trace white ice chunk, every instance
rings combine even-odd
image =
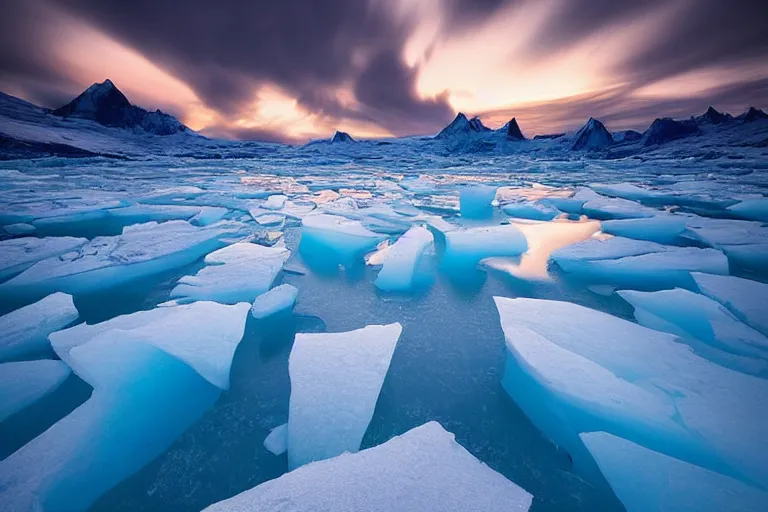
[[[763,283],[732,276],[725,276],[700,273],[691,273],[701,293],[717,301],[725,306],[733,313],[744,322],[768,336],[768,314],[766,314],[766,305],[768,305],[768,285]]]
[[[383,267],[380,271],[375,282],[376,287],[385,291],[407,291],[413,286],[417,267],[423,253],[432,242],[433,237],[430,231],[424,227],[416,226],[411,228],[392,245],[388,249],[383,259]]]
[[[320,214],[305,217],[302,221],[302,233],[301,250],[310,257],[316,253],[320,256],[324,256],[328,252],[343,263],[348,263],[358,258],[375,247],[380,242],[385,239],[385,236],[366,229],[359,221],[346,219],[335,215]]]
[[[52,360],[37,360],[33,361],[12,362],[0,364],[0,422],[30,405],[54,390],[69,376],[70,370],[64,362]]]
[[[768,198],[761,198],[757,199],[747,199],[729,207],[728,210],[743,218],[757,221],[768,222]]]
[[[496,256],[516,256],[522,254],[529,248],[525,237],[517,226],[509,224],[490,227],[481,227],[452,231],[445,233],[446,241],[445,255],[443,261],[447,267],[474,267],[483,259]]]
[[[110,237],[97,237],[73,252],[39,261],[22,273],[0,286],[0,295],[24,293],[40,296],[57,290],[73,294],[85,293],[118,285],[148,275],[154,274],[185,265],[222,246],[221,238],[234,234],[243,226],[238,223],[221,223],[206,227],[195,227],[184,221],[171,221],[160,224],[148,223],[124,227],[122,235]]]
[[[184,362],[211,383],[221,389],[228,389],[230,365],[235,351],[243,336],[247,314],[250,306],[247,302],[229,306],[216,303],[202,301],[186,305],[166,307],[119,316],[98,324],[80,324],[68,329],[51,334],[49,339],[58,356],[65,362],[84,380],[96,388],[117,378],[113,373],[112,363],[119,366],[119,352],[111,353],[107,350],[97,350],[86,345],[98,344],[105,346],[116,343],[126,344],[139,342],[153,346]]]
[[[77,249],[89,241],[85,238],[63,237],[49,237],[43,238],[26,237],[0,241],[0,253],[2,257],[0,261],[0,280],[9,278],[24,271],[37,262],[53,256],[57,256]]]
[[[206,226],[214,223],[222,219],[227,214],[229,210],[223,207],[205,206],[199,209],[201,210],[195,216],[190,219],[190,222],[200,226]]]
[[[281,455],[287,451],[288,435],[288,424],[285,423],[272,429],[269,434],[264,440],[263,444],[266,449],[275,455]]]
[[[270,210],[277,210],[282,209],[285,205],[287,200],[287,196],[283,195],[270,195],[267,200],[263,207]]]
[[[616,494],[629,512],[665,511],[686,512],[720,512],[725,511],[762,512],[768,502],[768,493],[729,477],[654,451],[622,438],[603,432],[581,433],[581,438],[595,459]]]
[[[211,300],[222,303],[232,304],[240,302],[252,302],[257,296],[268,291],[284,264],[290,256],[290,251],[279,246],[268,247],[241,241],[208,254],[205,258],[206,265],[195,275],[182,277],[175,288],[171,292],[170,297],[186,300]]]
[[[523,512],[528,510],[532,501],[531,495],[478,460],[456,442],[453,434],[446,432],[437,422],[430,422],[391,439],[385,443],[354,454],[346,453],[334,458],[307,465],[207,508],[204,512],[249,512],[279,510],[286,512],[346,511],[384,512],[403,511],[454,511]]]
[[[77,319],[79,315],[74,305],[72,296],[62,293],[54,293],[35,303],[16,310],[0,317],[0,361],[5,361],[25,357],[43,352],[49,346],[48,335],[55,331],[63,328]]]
[[[630,290],[619,291],[618,294],[635,307],[635,316],[639,323],[653,329],[666,331],[681,337],[693,337],[721,350],[740,355],[768,358],[768,338],[740,321],[721,304],[705,296],[682,289],[677,288],[670,290],[665,290],[654,292],[645,292]]]
[[[768,445],[764,444],[764,417],[768,401],[768,381],[725,368],[698,356],[674,336],[653,330],[616,317],[571,303],[523,298],[513,299],[495,297],[509,355],[502,384],[505,390],[548,437],[568,451],[579,468],[588,468],[591,460],[577,434],[590,431],[605,431],[666,454],[736,478],[765,486],[768,481]]]
[[[399,323],[385,325],[372,325],[354,331],[339,333],[300,333],[296,336],[289,360],[291,387],[288,428],[288,453],[289,467],[293,469],[313,461],[334,457],[346,451],[357,452],[371,418],[402,328]]]
[[[633,239],[653,241],[664,244],[674,242],[686,229],[685,218],[668,215],[660,215],[650,218],[627,219],[602,221],[601,225],[604,232],[621,237],[625,237]]]
[[[36,227],[30,224],[24,223],[17,223],[4,226],[5,231],[12,235],[25,235],[33,233],[36,231]]]
[[[293,308],[299,291],[293,286],[289,284],[282,284],[258,296],[254,301],[251,308],[251,315],[257,319],[262,319],[289,309]]]
[[[689,247],[664,246],[656,243],[615,237],[607,240],[592,239],[555,251],[550,258],[564,271],[580,278],[632,287],[677,286],[691,288],[693,284],[689,272],[696,271],[725,275],[729,270],[728,261],[724,254],[718,250]]]

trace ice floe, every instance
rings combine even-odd
[[[416,283],[417,277],[417,267],[425,250],[429,247],[433,240],[431,232],[423,227],[417,226],[411,228],[392,245],[387,247],[386,253],[381,260],[382,267],[375,281],[375,286],[383,291],[394,292],[401,292],[410,290]]]
[[[296,301],[298,294],[298,290],[293,286],[289,284],[282,284],[258,296],[254,301],[251,307],[251,315],[257,319],[263,319],[276,314],[292,309]]]
[[[25,358],[41,354],[49,350],[48,335],[65,327],[77,319],[79,315],[71,296],[63,293],[54,293],[35,303],[18,309],[0,317],[0,362],[14,359]]]
[[[523,512],[528,510],[533,499],[531,495],[478,460],[454,440],[454,435],[446,431],[437,422],[430,422],[391,439],[385,443],[356,453],[346,453],[330,459],[306,465],[280,477],[206,508],[205,512],[248,512],[277,509],[293,512],[307,512],[321,510],[341,510],[374,512],[444,510]]]
[[[358,330],[340,333],[297,333],[289,361],[291,392],[288,426],[288,466],[293,469],[313,461],[334,457],[346,451],[357,452],[370,421],[394,351],[402,330],[399,323],[385,325],[371,325]]]
[[[35,360],[4,363],[0,364],[0,422],[37,401],[60,386],[70,373],[69,367],[61,361],[53,360]]]
[[[194,275],[182,277],[175,288],[171,291],[170,296],[180,301],[209,300],[229,304],[241,302],[251,302],[260,295],[268,291],[284,264],[290,256],[290,251],[280,246],[269,247],[241,241],[208,254],[204,260],[206,266]]]

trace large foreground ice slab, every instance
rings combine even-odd
[[[385,325],[372,325],[358,330],[340,333],[327,333],[297,334],[289,359],[291,387],[288,428],[288,453],[289,467],[293,469],[313,461],[334,457],[346,451],[357,452],[372,416],[402,328],[399,323]]]
[[[94,388],[93,394],[84,404],[0,463],[0,500],[8,510],[22,511],[56,510],[79,511],[88,509],[99,496],[145,465],[162,452],[212,405],[229,382],[229,370],[236,347],[242,337],[249,305],[245,303],[232,306],[201,302],[188,305],[164,308],[128,315],[95,325],[81,325],[52,335],[52,345],[74,371]]]
[[[701,273],[691,273],[701,293],[719,302],[725,306],[741,320],[768,336],[768,316],[766,309],[768,302],[768,285],[763,283],[732,276],[725,276]]]
[[[430,422],[391,439],[381,445],[353,454],[343,454],[334,458],[310,464],[207,508],[205,512],[251,512],[277,510],[284,512],[355,511],[378,512],[411,511],[444,511],[523,512],[529,509],[532,499],[531,495],[475,458],[455,441],[453,434],[446,432],[437,422]]]
[[[329,260],[333,262],[348,265],[359,259],[387,237],[369,230],[356,220],[351,220],[335,215],[319,214],[306,216],[302,220],[302,236],[300,250],[310,261]]]
[[[705,296],[682,289],[676,289],[651,292],[628,290],[616,292],[635,307],[635,316],[639,323],[653,329],[668,332],[686,339],[694,338],[714,348],[718,352],[707,352],[708,358],[728,367],[727,354],[731,354],[762,359],[763,368],[768,362],[768,338],[740,321],[721,304]]]
[[[473,186],[467,186],[460,189],[460,211],[462,217],[470,219],[480,219],[489,217],[493,214],[492,201],[495,199],[497,187],[486,185],[475,185]]]
[[[673,335],[652,330],[625,320],[571,303],[521,298],[515,299],[495,297],[507,343],[508,357],[503,383],[504,388],[543,432],[572,455],[576,465],[589,471],[590,459],[577,434],[589,431],[605,431],[669,455],[745,481],[765,486],[768,481],[768,446],[764,441],[764,416],[768,406],[768,381],[719,366],[695,354]]]
[[[595,459],[604,475],[628,512],[664,511],[687,512],[762,512],[768,503],[768,493],[735,479],[654,451],[632,442],[603,432],[582,433],[581,438]]]
[[[229,304],[241,302],[251,302],[258,296],[268,291],[276,277],[289,257],[291,252],[283,247],[267,247],[252,243],[242,242],[231,245],[208,254],[205,259],[206,266],[195,275],[182,277],[175,288],[171,291],[170,298],[177,298],[181,301],[208,300]]]
[[[0,294],[44,295],[54,291],[62,291],[73,294],[84,293],[106,288],[127,282],[146,275],[155,274],[191,263],[203,255],[224,245],[221,239],[234,233],[243,226],[233,223],[223,223],[201,228],[195,227],[184,221],[170,221],[161,224],[149,223],[126,227],[121,235],[112,237],[97,237],[76,250],[40,261],[12,279],[0,285]]]
[[[62,293],[54,293],[35,303],[11,312],[0,317],[0,362],[43,353],[48,347],[48,335],[67,326],[78,318],[78,312],[74,305],[72,296]]]
[[[415,276],[418,264],[424,252],[434,240],[430,231],[423,227],[417,226],[411,228],[402,236],[398,239],[396,243],[388,248],[383,261],[383,266],[375,282],[375,286],[382,290],[396,292],[408,291],[414,284]]]
[[[0,253],[2,257],[0,261],[0,280],[12,277],[22,272],[37,262],[47,258],[60,255],[76,249],[88,242],[86,238],[64,237],[49,237],[43,238],[26,237],[0,241]]]
[[[768,226],[760,222],[741,220],[708,218],[691,216],[687,222],[687,236],[721,250],[735,263],[749,270],[768,271]]]
[[[5,363],[0,364],[0,422],[33,403],[54,390],[69,376],[70,370],[64,362],[52,360],[36,360]]]
[[[86,359],[92,355],[113,358],[108,351],[98,351],[94,348],[79,350],[89,345],[104,346],[120,341],[126,343],[139,342],[153,346],[184,362],[215,386],[228,390],[230,365],[236,349],[242,338],[250,305],[246,302],[229,306],[211,302],[202,301],[186,305],[158,308],[117,317],[98,324],[80,324],[68,329],[51,334],[49,338],[52,346],[60,358],[72,367],[81,378],[95,387],[101,382],[109,381],[112,377],[104,371],[99,361]]]
[[[666,246],[652,242],[617,237],[606,240],[592,239],[555,251],[551,258],[563,271],[583,279],[641,288],[675,286],[690,288],[694,286],[690,272],[697,271],[725,275],[729,272],[728,260],[724,254],[718,250],[705,248]]]

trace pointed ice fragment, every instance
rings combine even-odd
[[[265,439],[263,443],[265,448],[275,455],[280,455],[287,451],[287,442],[288,424],[284,423],[272,429],[269,434]]]
[[[293,286],[289,284],[282,284],[257,297],[254,301],[251,308],[251,315],[257,319],[262,319],[293,308],[299,291]]]
[[[291,391],[288,429],[288,452],[289,468],[294,469],[310,462],[334,457],[346,451],[357,452],[371,418],[402,328],[398,323],[386,325],[372,325],[358,330],[340,333],[297,333],[289,361]]]
[[[415,284],[416,270],[423,253],[432,242],[433,237],[430,231],[423,227],[417,226],[409,229],[404,235],[400,237],[394,245],[389,246],[383,261],[383,266],[375,282],[375,286],[381,290],[393,292],[398,291],[408,291]]]

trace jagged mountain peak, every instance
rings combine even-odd
[[[452,122],[448,125],[435,136],[435,138],[446,138],[473,133],[489,132],[491,130],[483,124],[481,120],[476,116],[469,119],[467,117],[464,113],[459,112]]]
[[[91,120],[106,126],[130,129],[136,129],[156,135],[168,135],[190,130],[175,118],[158,110],[151,112],[132,104],[109,78],[100,83],[94,83],[69,103],[52,111],[53,115],[64,117],[73,117]]]
[[[526,140],[514,116],[506,125],[506,136],[508,139],[519,140]]]
[[[722,113],[717,110],[712,106],[709,106],[705,113],[695,118],[695,121],[700,124],[720,124],[732,120],[733,118],[730,114]]]
[[[336,131],[329,142],[334,143],[347,143],[356,142],[348,133],[341,131]]]
[[[614,143],[611,133],[606,128],[602,122],[592,117],[590,117],[583,127],[576,133],[574,142],[572,148],[574,150],[596,150],[603,149]]]

